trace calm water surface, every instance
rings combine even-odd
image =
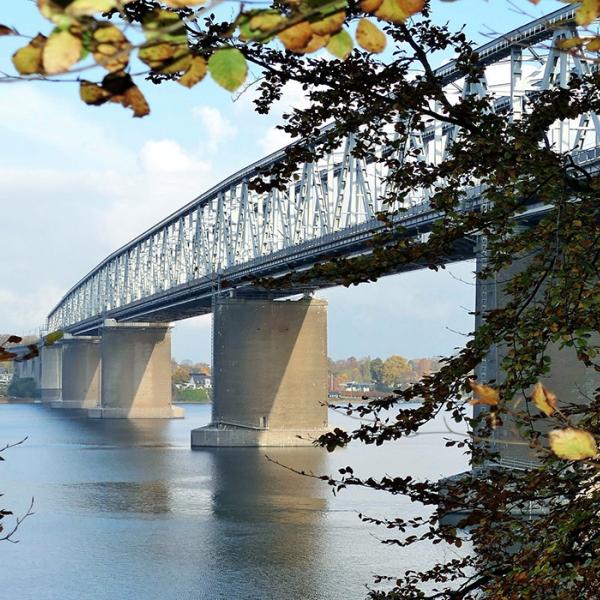
[[[3,453],[7,461],[0,463],[0,490],[5,494],[2,505],[23,513],[33,495],[36,515],[26,520],[18,534],[19,544],[0,544],[0,586],[3,598],[14,600],[196,600],[210,599],[275,600],[343,600],[366,597],[366,585],[375,573],[395,574],[433,560],[454,558],[456,550],[426,544],[401,550],[381,544],[376,537],[385,537],[386,531],[366,526],[358,519],[358,511],[375,516],[412,515],[419,508],[395,496],[352,489],[334,497],[325,482],[296,475],[265,460],[265,454],[293,467],[326,474],[349,464],[360,474],[415,475],[436,478],[466,469],[466,459],[457,451],[445,450],[442,433],[414,437],[382,448],[352,447],[330,454],[320,449],[190,449],[190,430],[210,421],[210,406],[185,405],[187,419],[170,421],[136,420],[87,420],[75,412],[53,410],[38,404],[4,404],[0,406],[0,444],[28,437],[26,444]],[[348,428],[358,422],[333,413],[330,422]],[[428,431],[441,431],[445,426],[440,419]]]

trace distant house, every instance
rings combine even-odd
[[[12,378],[12,373],[6,372],[0,372],[0,385],[5,385],[9,384]]]
[[[186,386],[189,389],[194,389],[203,388],[207,389],[212,388],[212,384],[211,375],[205,373],[197,372],[190,373],[190,378]]]
[[[349,392],[370,392],[373,388],[373,384],[370,382],[356,382],[348,382],[344,384],[344,391]]]

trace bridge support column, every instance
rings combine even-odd
[[[22,379],[26,378],[31,379],[35,382],[37,388],[39,388],[41,384],[41,360],[39,356],[38,357],[25,361],[14,362],[14,377],[18,379]]]
[[[41,365],[41,379],[40,383],[41,397],[42,401],[47,402],[52,402],[60,400],[61,396],[62,380],[62,344],[58,343],[49,346],[43,346],[40,351]]]
[[[88,416],[94,418],[166,418],[183,417],[184,413],[183,409],[171,406],[171,341],[170,326],[166,324],[148,323],[118,323],[114,320],[110,319],[105,321],[101,331],[101,402],[99,407],[88,410]]]
[[[65,336],[61,342],[63,348],[62,361],[62,401],[52,402],[52,408],[76,408],[80,409],[95,408],[100,404],[100,382],[101,368],[100,337],[89,337],[85,336],[71,337]]]
[[[582,396],[590,398],[594,396],[594,391],[600,384],[600,374],[585,366],[577,359],[575,349],[566,347],[559,350],[559,344],[549,344],[545,354],[551,359],[551,374],[539,379],[545,386],[557,395],[560,403],[579,403]],[[482,281],[478,279],[476,285],[476,327],[483,323],[486,312],[506,305],[508,300],[503,284],[513,278],[530,264],[531,258],[516,258],[511,265],[498,274],[495,280]],[[516,442],[522,442],[522,436],[511,417],[503,414],[503,425],[494,430],[493,435],[495,449],[500,455],[500,462],[507,466],[526,466],[535,462],[535,452],[527,446]],[[504,379],[501,364],[508,350],[504,345],[493,346],[485,359],[476,369],[476,374],[479,381],[486,383],[491,381],[500,384]],[[477,258],[478,272],[485,266],[485,252]],[[535,426],[541,432],[545,424],[541,422]]]
[[[327,431],[327,301],[307,298],[297,301],[249,300],[230,298],[216,300],[213,315],[213,408],[211,425],[192,431],[192,447],[215,446],[293,446],[310,445],[312,440]]]

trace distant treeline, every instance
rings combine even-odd
[[[417,381],[426,375],[439,370],[440,366],[439,358],[429,358],[407,359],[398,355],[393,355],[385,359],[365,357],[361,358],[351,357],[335,361],[329,358],[330,389],[334,391],[343,390],[346,383],[351,382],[371,383],[374,389],[385,391]]]

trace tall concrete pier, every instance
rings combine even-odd
[[[306,298],[296,301],[251,300],[227,298],[215,301],[213,339],[213,388],[214,394],[212,420],[210,426],[192,430],[192,446],[293,446],[310,445],[312,440],[327,431],[327,301]]]
[[[80,336],[76,337],[66,336],[61,340],[62,352],[62,401],[52,402],[53,408],[78,408],[82,409],[97,408],[100,403],[101,361],[101,337]]]
[[[40,395],[43,402],[53,402],[61,399],[62,379],[62,348],[60,344],[54,344],[50,346],[43,346],[40,353],[41,365]]]
[[[171,406],[171,334],[169,325],[157,323],[117,323],[114,319],[105,320],[101,330],[101,402],[99,407],[90,409],[88,415],[94,418],[164,418],[183,417],[183,409]]]
[[[547,347],[545,354],[551,361],[550,375],[540,378],[541,382],[557,396],[559,403],[579,403],[584,397],[593,398],[596,389],[600,384],[600,374],[591,368],[587,368],[578,360],[574,349],[567,347],[560,349],[559,344],[555,342]],[[483,323],[486,312],[506,305],[508,298],[504,288],[507,283],[530,264],[531,257],[517,258],[492,280],[476,280],[476,327]],[[500,462],[508,466],[526,467],[536,462],[536,452],[523,442],[523,435],[518,430],[513,418],[509,415],[502,415],[503,425],[492,432],[494,449],[500,454]],[[505,377],[502,368],[502,361],[509,349],[503,345],[493,346],[485,359],[476,370],[478,380],[484,383],[501,384]],[[477,260],[477,268],[478,272],[485,267],[485,248],[482,248]],[[544,434],[549,424],[542,420],[534,425],[537,430]],[[514,400],[519,404],[517,410],[526,410],[522,397]],[[539,298],[544,292],[543,285],[538,294]],[[476,414],[484,409],[476,407]]]

